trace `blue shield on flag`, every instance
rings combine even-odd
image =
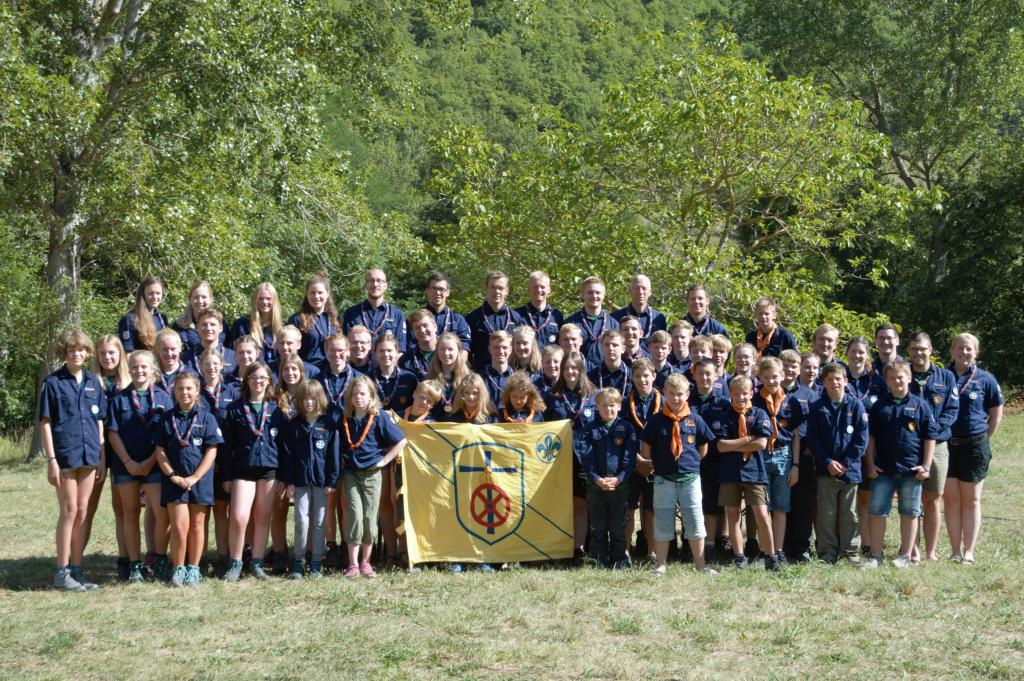
[[[525,476],[524,472],[525,454],[523,450],[503,444],[491,442],[475,442],[452,450],[455,494],[455,511],[458,522],[467,533],[488,544],[493,545],[514,534],[522,524],[525,513]]]

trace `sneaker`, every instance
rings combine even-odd
[[[130,560],[126,557],[117,557],[117,575],[118,581],[125,582],[129,582],[130,572]]]
[[[611,565],[611,569],[616,570],[620,570],[629,569],[632,565],[630,558],[627,557],[621,560],[615,562]]]
[[[253,558],[250,567],[250,573],[255,579],[263,581],[271,579],[266,572],[264,566],[264,559],[260,558]]]
[[[358,577],[360,573],[359,568],[355,565],[349,565],[344,571],[343,575],[347,578],[354,578]]]
[[[462,564],[458,563],[450,563],[447,569],[450,574],[463,574],[464,568]]]
[[[876,556],[872,555],[865,560],[855,563],[853,563],[856,567],[866,569],[876,569],[882,565],[882,559]]]
[[[962,555],[958,554],[955,554],[950,556],[949,560],[956,563],[962,563],[963,559]]]
[[[215,578],[219,579],[223,579],[226,572],[231,562],[230,558],[227,556],[218,556],[218,557],[214,571]]]
[[[170,586],[177,588],[184,587],[188,576],[188,570],[183,566],[176,566],[174,569],[170,579]]]
[[[309,570],[309,576],[312,578],[318,578],[322,576],[322,566],[320,561],[311,560],[308,562]]]
[[[778,551],[775,555],[778,562],[780,566],[785,566],[790,565],[790,562],[786,555],[783,551]]]
[[[171,575],[171,567],[166,555],[154,555],[153,566],[153,572],[156,578],[161,581],[168,581]]]
[[[666,565],[654,568],[651,572],[652,577],[660,578],[665,576],[667,569]]]
[[[371,563],[367,561],[360,564],[358,569],[360,574],[364,577],[368,578],[372,578],[376,577],[376,573]]]
[[[130,584],[142,583],[144,579],[142,572],[142,563],[138,561],[130,562],[128,576],[125,581]]]
[[[242,560],[236,559],[228,559],[229,561],[227,568],[224,573],[223,578],[225,582],[238,582],[241,576],[243,565]]]
[[[156,578],[154,567],[156,558],[152,552],[148,552],[143,560],[142,569],[143,577],[147,579],[152,579]]]
[[[733,559],[734,567],[741,570],[746,568],[748,565],[748,561],[745,555],[740,554],[736,554]]]
[[[303,579],[304,575],[304,570],[302,562],[298,560],[295,560],[293,566],[292,571],[288,574],[287,578],[291,580],[299,580]]]
[[[273,572],[276,574],[283,574],[287,572],[287,550],[283,551],[284,552],[275,553],[273,563]]]
[[[778,557],[774,554],[766,554],[764,557],[764,563],[766,571],[775,572],[780,572],[781,569]]]
[[[86,590],[93,590],[98,588],[98,584],[89,581],[85,578],[82,567],[69,565],[68,568],[73,578]]]
[[[908,568],[912,566],[912,562],[908,556],[904,555],[899,555],[897,558],[892,560],[892,564],[897,568],[902,569]]]
[[[198,587],[202,579],[202,573],[199,565],[189,565],[186,566],[187,574],[185,581],[186,586]]]
[[[66,567],[57,569],[52,585],[54,589],[69,592],[81,592],[86,590],[72,575],[70,570]]]
[[[714,569],[709,566],[705,565],[705,566],[701,571],[701,573],[707,575],[712,576],[716,576],[719,574],[717,570]]]
[[[492,573],[495,571],[493,566],[489,563],[481,563],[478,567],[479,571],[487,573]]]

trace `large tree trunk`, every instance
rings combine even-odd
[[[57,365],[56,341],[61,331],[81,325],[80,284],[81,251],[79,195],[70,164],[55,164],[55,175],[46,274],[46,284],[57,304],[45,322],[46,335],[41,341],[46,344],[41,354],[44,358],[37,377],[33,435],[26,461],[30,461],[43,453],[39,427],[39,410],[38,397],[43,380]]]

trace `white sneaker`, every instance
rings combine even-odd
[[[855,564],[857,567],[865,569],[877,569],[881,565],[881,561],[878,557],[874,556],[870,556],[868,559]]]
[[[910,558],[904,555],[900,555],[895,559],[892,560],[892,564],[897,568],[902,569],[910,568],[913,564]]]

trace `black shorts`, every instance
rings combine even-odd
[[[273,467],[245,467],[236,469],[234,479],[247,481],[276,480],[277,469]]]
[[[715,456],[707,456],[701,461],[700,470],[700,476],[702,499],[702,510],[705,515],[720,515],[724,513],[724,507],[718,504],[719,492],[719,471],[720,461],[716,454]]]
[[[583,499],[587,499],[587,478],[581,464],[577,458],[573,455],[573,474],[572,478],[573,498]]]
[[[991,456],[990,442],[987,433],[983,433],[967,438],[954,438],[949,441],[949,463],[947,475],[947,479],[955,478],[961,481],[971,483],[977,483],[986,479]]]
[[[634,510],[639,509],[642,501],[643,510],[653,512],[653,477],[643,476],[634,472],[628,479],[629,487],[628,510]]]

